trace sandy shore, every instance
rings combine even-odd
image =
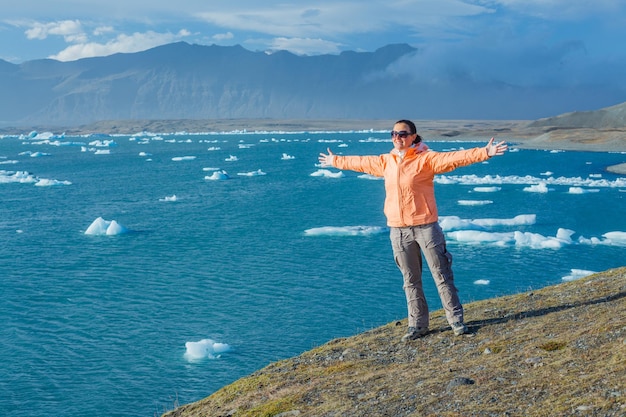
[[[530,127],[532,121],[524,120],[422,120],[414,119],[420,133],[426,142],[440,140],[488,140],[492,137],[507,141],[513,146],[526,149],[535,149],[624,153],[625,163],[606,168],[611,172],[626,175],[626,127],[619,129],[575,129],[548,127]],[[0,128],[0,134],[24,134],[33,130],[78,135],[99,133],[108,134],[133,134],[141,132],[161,133],[182,132],[196,133],[201,132],[260,131],[285,132],[306,131],[359,131],[370,130],[375,131],[390,130],[395,120],[310,119],[289,120],[269,119],[237,119],[201,120],[183,119],[181,120],[120,120],[96,122],[88,125],[68,127],[56,127],[42,126],[26,128],[8,127]]]

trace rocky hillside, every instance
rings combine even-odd
[[[472,334],[455,338],[447,326],[442,311],[432,313],[431,332],[423,338],[406,344],[399,341],[406,328],[406,321],[395,322],[349,338],[338,339],[298,356],[272,364],[219,390],[203,400],[177,408],[163,415],[167,417],[226,416],[334,417],[384,416],[626,416],[626,267],[595,274],[583,279],[529,292],[466,304],[466,318]]]
[[[530,124],[531,127],[553,127],[564,128],[611,129],[622,129],[626,128],[626,102],[614,106],[608,107],[594,111],[576,112],[566,113],[558,116],[547,118],[543,118],[535,121]]]

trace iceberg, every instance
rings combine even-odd
[[[98,217],[96,220],[95,219],[83,234],[90,235],[108,235],[108,236],[124,234],[130,232],[127,228],[121,225],[115,220],[108,221],[103,219],[102,217]]]

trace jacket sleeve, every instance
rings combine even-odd
[[[380,177],[384,176],[384,169],[385,163],[383,155],[377,156],[370,155],[368,156],[344,156],[334,155],[333,167],[343,170],[349,170],[366,173],[371,175]]]
[[[473,149],[445,152],[429,152],[426,154],[429,158],[429,163],[434,173],[437,174],[448,172],[460,167],[465,166],[484,161],[489,159],[486,148],[482,147],[472,148]]]

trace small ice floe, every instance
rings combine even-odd
[[[545,182],[541,182],[541,183],[527,187],[523,188],[523,191],[529,192],[542,193],[547,193],[549,190]]]
[[[456,202],[460,205],[467,206],[479,206],[484,205],[493,204],[493,201],[489,200],[459,200]]]
[[[315,172],[309,175],[312,176],[316,177],[337,178],[341,178],[345,176],[345,175],[342,171],[336,172],[331,172],[330,170],[326,169],[320,169]]]
[[[210,339],[203,339],[195,343],[191,341],[185,343],[186,350],[184,357],[189,361],[195,361],[206,358],[211,359],[216,359],[221,357],[221,354],[231,350],[230,345],[223,343],[216,342]]]
[[[497,192],[501,190],[501,187],[493,186],[489,187],[476,187],[472,190],[475,192],[490,193]]]
[[[384,180],[384,177],[377,177],[373,175],[367,174],[362,174],[357,177],[361,179],[374,180]]]
[[[35,186],[42,187],[54,186],[65,185],[70,185],[73,184],[69,181],[65,180],[66,181],[61,181],[53,179],[39,179],[35,184]]]
[[[214,171],[209,177],[208,175],[203,178],[206,180],[227,180],[230,178],[226,171],[222,170],[216,170],[218,171]]]
[[[593,271],[577,269],[571,269],[571,274],[563,277],[562,278],[563,281],[571,281],[586,277],[595,273],[597,272]]]
[[[597,189],[585,189],[581,187],[569,187],[568,193],[571,194],[582,194],[599,192],[601,190]]]
[[[236,175],[242,176],[246,176],[250,177],[255,176],[263,176],[267,174],[260,169],[258,169],[258,170],[250,172],[243,173],[239,173]]]
[[[174,202],[178,201],[178,199],[176,195],[171,195],[173,196],[167,196],[163,198],[160,198],[159,201],[164,202]]]

